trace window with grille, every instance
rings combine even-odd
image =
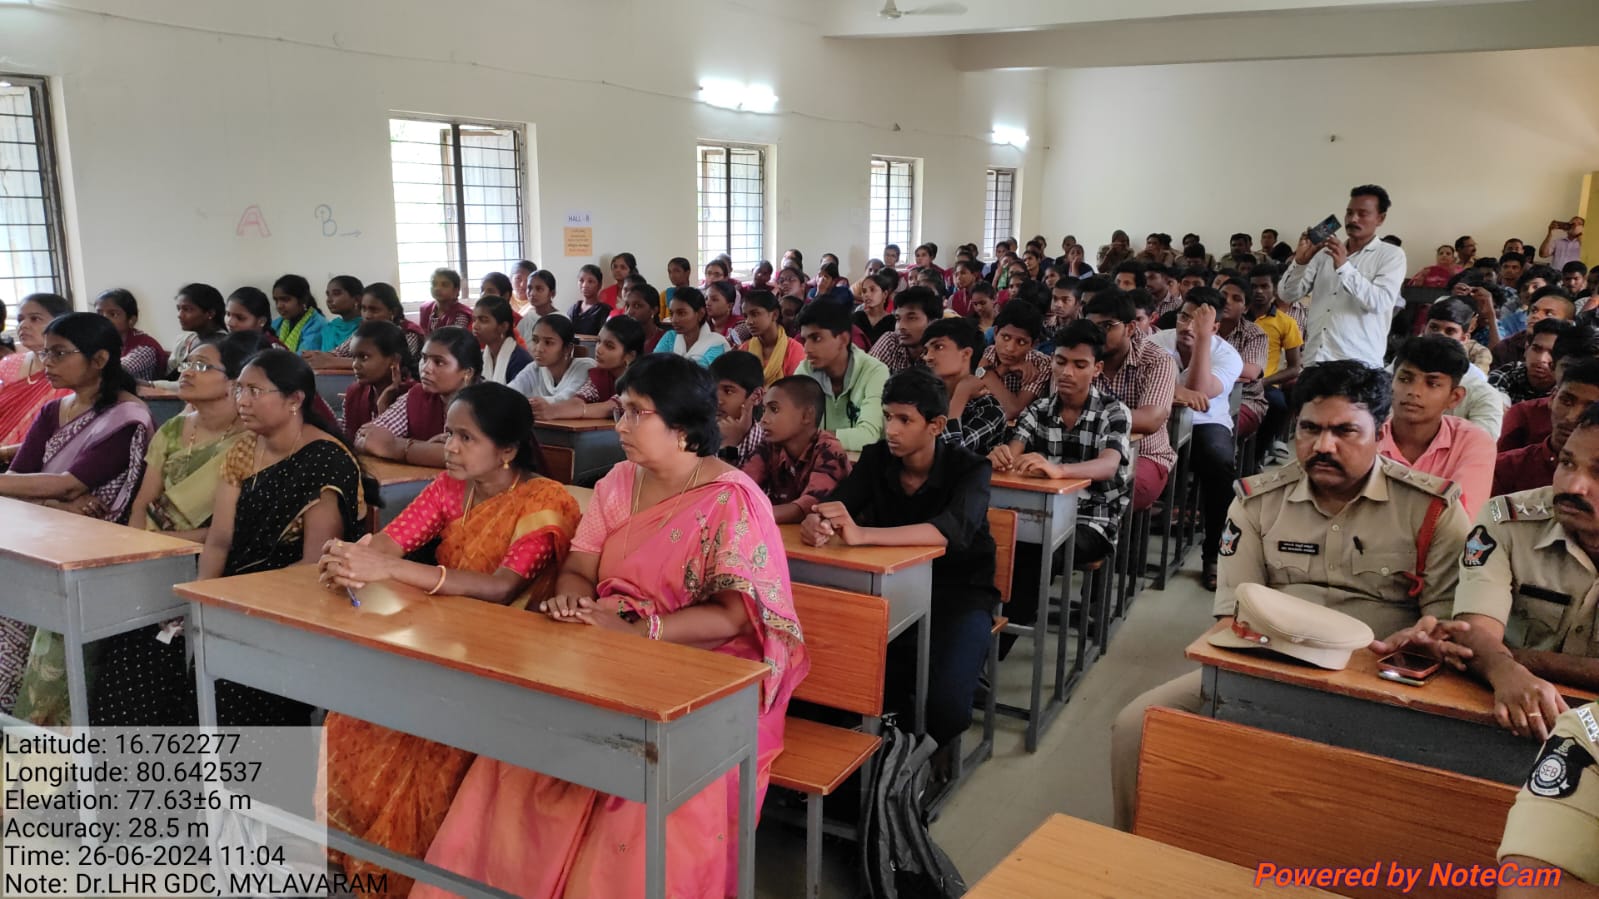
[[[986,173],[984,236],[981,251],[986,257],[993,252],[992,248],[1001,240],[1009,238],[1014,231],[1014,194],[1015,170],[990,168]]]
[[[697,148],[699,268],[724,252],[731,256],[734,272],[749,273],[765,255],[764,232],[766,203],[765,150],[759,147],[702,143]]]
[[[27,76],[0,74],[0,300],[5,301],[14,323],[18,301],[30,293],[43,292],[69,295],[63,224],[46,80]]]
[[[900,245],[903,260],[911,258],[914,245],[913,235],[914,203],[914,175],[915,165],[914,160],[874,157],[871,161],[868,253],[876,257],[890,243]]]
[[[442,267],[459,271],[463,280],[463,296],[474,294],[477,281],[492,270],[509,274],[518,260],[524,257],[522,217],[523,129],[512,126],[453,120],[390,119],[391,159],[396,215],[400,283],[396,286],[407,308],[414,308],[431,298],[431,272]]]

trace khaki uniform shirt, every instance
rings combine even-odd
[[[1215,616],[1231,616],[1236,608],[1235,588],[1241,583],[1259,583],[1345,613],[1367,623],[1380,638],[1415,623],[1423,613],[1448,618],[1458,578],[1458,558],[1469,524],[1453,483],[1379,456],[1362,492],[1334,516],[1318,508],[1308,478],[1297,462],[1239,481],[1220,544]],[[1430,506],[1438,499],[1444,500],[1426,560],[1424,589],[1419,598],[1409,595],[1417,560],[1416,540]]]
[[[1460,581],[1453,613],[1474,613],[1492,618],[1504,625],[1506,647],[1558,652],[1599,658],[1599,636],[1595,632],[1599,607],[1599,571],[1585,552],[1567,536],[1555,515],[1552,486],[1494,497],[1482,511],[1466,540],[1460,563]]]
[[[1509,813],[1498,855],[1500,859],[1510,855],[1524,856],[1555,865],[1589,884],[1599,884],[1599,765],[1594,764],[1599,752],[1599,704],[1589,703],[1561,715]]]

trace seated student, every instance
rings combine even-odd
[[[1449,482],[1411,470],[1378,454],[1378,433],[1391,405],[1389,373],[1353,360],[1335,360],[1307,368],[1294,389],[1296,463],[1244,479],[1227,513],[1225,546],[1212,614],[1225,622],[1235,613],[1237,586],[1246,583],[1262,584],[1356,617],[1389,638],[1371,645],[1382,655],[1411,644],[1426,645],[1461,627],[1447,621],[1459,576],[1458,560],[1470,524]],[[1112,731],[1112,777],[1116,827],[1127,830],[1134,820],[1139,746],[1145,710],[1154,705],[1197,711],[1201,708],[1201,671],[1195,670],[1137,697],[1117,715]],[[1430,543],[1419,546],[1414,542],[1435,515]],[[1316,555],[1294,553],[1291,548],[1316,547]],[[1415,589],[1411,575],[1421,576],[1420,590]],[[1418,555],[1426,561],[1418,573]]]
[[[745,324],[750,327],[751,337],[741,348],[761,361],[765,383],[769,386],[784,377],[792,375],[804,359],[804,352],[798,341],[788,336],[782,327],[779,301],[768,290],[751,290],[744,297]]]
[[[766,443],[766,433],[754,412],[762,403],[764,379],[759,360],[746,351],[732,351],[719,357],[708,367],[717,384],[717,421],[722,438],[717,455],[739,469]]]
[[[817,270],[816,286],[808,291],[807,299],[829,301],[842,304],[849,308],[853,308],[855,301],[848,281],[841,277],[837,262],[821,262]]]
[[[407,584],[428,592],[465,596],[491,603],[535,607],[549,597],[581,517],[577,503],[560,484],[543,475],[543,455],[532,432],[533,418],[525,399],[502,384],[480,383],[463,389],[449,407],[446,448],[453,465],[434,479],[382,532],[355,542],[328,541],[318,563],[323,584],[335,590],[383,581]],[[334,712],[326,719],[328,821],[342,830],[413,857],[424,856],[474,755]],[[437,565],[407,561],[404,556],[438,537]],[[346,856],[342,865],[352,878],[381,867]]]
[[[604,322],[613,313],[613,308],[600,297],[603,274],[597,265],[587,264],[580,267],[578,279],[580,299],[570,307],[566,314],[579,334],[597,335]]]
[[[869,275],[860,282],[861,305],[853,314],[851,323],[864,334],[868,348],[874,348],[879,340],[894,333],[896,322],[895,316],[888,307],[898,285],[897,274],[880,271],[873,275]]]
[[[643,329],[630,315],[610,318],[602,328],[594,353],[594,365],[587,371],[587,380],[573,398],[550,402],[544,409],[544,417],[548,419],[593,418],[611,418],[615,410],[615,385],[635,361],[644,355]]]
[[[309,348],[302,346],[301,355],[314,369],[338,367],[344,363],[337,356],[348,357],[349,344],[356,329],[362,321],[360,300],[365,288],[359,279],[349,275],[340,275],[333,278],[327,283],[324,294],[328,315],[322,326],[319,347]],[[339,353],[340,347],[346,351]]]
[[[621,252],[614,255],[610,263],[611,274],[614,283],[600,290],[597,299],[612,310],[607,317],[615,314],[614,310],[621,305],[620,298],[625,289],[625,283],[628,278],[639,276],[636,257],[632,252]],[[598,329],[582,333],[598,335]]]
[[[656,355],[640,360],[621,385],[625,412],[617,424],[630,461],[616,466],[599,482],[561,570],[554,597],[539,606],[553,621],[667,641],[765,664],[767,672],[760,686],[756,740],[758,782],[765,784],[772,761],[780,754],[789,696],[809,665],[791,601],[787,562],[768,501],[747,477],[713,457],[718,438],[710,373],[681,358]],[[426,855],[426,861],[523,897],[644,895],[645,807],[485,757],[474,761]],[[736,894],[736,773],[729,772],[683,803],[666,821],[668,895],[717,896]],[[440,899],[446,891],[418,886],[416,899]],[[715,539],[682,539],[704,531]]]
[[[355,380],[344,392],[341,418],[342,432],[349,445],[355,446],[360,429],[387,410],[413,387],[416,380],[415,364],[410,355],[403,330],[389,321],[367,321],[357,329],[352,342],[354,356],[352,366]]]
[[[1264,383],[1266,411],[1261,427],[1266,437],[1258,441],[1258,460],[1264,462],[1269,459],[1276,463],[1285,461],[1292,455],[1287,445],[1280,437],[1287,425],[1287,391],[1301,371],[1301,350],[1304,342],[1302,330],[1277,293],[1278,269],[1268,263],[1251,272],[1249,317],[1268,337]]]
[[[510,384],[533,360],[532,356],[512,338],[514,328],[509,301],[497,296],[480,298],[474,306],[472,333],[479,342],[484,356],[483,380],[493,383]]]
[[[691,280],[693,272],[693,265],[688,259],[681,257],[674,257],[668,261],[667,266],[669,285],[659,295],[658,318],[666,318],[668,314],[667,305],[678,289],[692,286]],[[624,302],[626,292],[624,289]]]
[[[871,347],[870,355],[884,365],[892,374],[920,364],[923,356],[923,337],[925,330],[931,322],[939,320],[945,315],[945,303],[937,293],[925,288],[910,287],[894,297],[896,322],[894,332],[883,336]]]
[[[1502,393],[1511,404],[1548,396],[1555,382],[1552,358],[1553,347],[1560,335],[1576,327],[1573,322],[1552,318],[1545,318],[1533,325],[1524,334],[1531,335],[1524,345],[1523,359],[1512,365],[1500,368],[1488,376],[1489,384]]]
[[[1459,486],[1461,503],[1467,515],[1474,517],[1489,497],[1496,451],[1493,440],[1482,429],[1445,412],[1461,400],[1465,391],[1459,384],[1470,364],[1459,343],[1437,335],[1409,338],[1398,348],[1393,365],[1393,415],[1379,431],[1379,451],[1382,455],[1423,472],[1454,482]]]
[[[1587,355],[1563,359],[1556,367],[1558,372],[1555,392],[1544,401],[1539,411],[1543,413],[1549,432],[1544,440],[1497,453],[1492,490],[1494,496],[1542,488],[1553,482],[1559,456],[1582,413],[1599,400],[1599,359]]]
[[[953,270],[954,291],[948,298],[948,306],[959,315],[965,316],[971,314],[972,289],[980,279],[980,265],[972,260],[962,260],[957,263]]]
[[[990,450],[1004,442],[1008,425],[1004,410],[975,373],[978,359],[986,344],[975,324],[964,318],[944,318],[930,324],[924,334],[923,360],[927,368],[942,381],[950,398],[946,424],[941,439],[985,457]]]
[[[992,343],[995,330],[995,322],[999,309],[991,285],[983,288],[973,287],[969,303],[969,313],[963,317],[974,323],[985,339],[985,346]],[[945,315],[952,317],[952,312]]]
[[[360,299],[360,310],[363,323],[384,322],[392,324],[402,329],[408,355],[413,360],[419,358],[428,334],[418,325],[406,317],[397,293],[391,284],[384,282],[375,282],[365,286]],[[335,348],[332,352],[336,357],[354,357],[354,339],[352,335],[352,340]]]
[[[235,383],[236,403],[247,432],[225,456],[211,524],[198,564],[200,580],[278,569],[301,563],[316,563],[329,539],[356,540],[364,530],[368,498],[376,488],[339,436],[333,423],[323,418],[309,398],[315,396],[315,376],[307,364],[291,352],[270,348],[250,358]],[[218,717],[223,725],[302,726],[309,722],[311,709],[304,704],[226,681],[217,682]],[[432,339],[455,332],[476,353],[476,344],[463,329],[439,329]],[[438,345],[430,341],[429,353]]]
[[[1137,449],[1132,499],[1135,512],[1144,510],[1163,494],[1171,470],[1177,457],[1169,438],[1167,423],[1173,408],[1177,368],[1175,359],[1134,329],[1135,307],[1131,294],[1112,288],[1099,291],[1084,307],[1084,317],[1104,332],[1106,348],[1096,386],[1116,397],[1131,410],[1132,435]]]
[[[797,339],[799,334],[798,325],[798,317],[805,304],[805,300],[800,297],[785,295],[779,295],[781,325],[789,336]]]
[[[424,303],[420,312],[420,323],[423,330],[430,334],[442,327],[457,327],[470,330],[473,311],[460,302],[461,278],[458,272],[447,268],[440,268],[435,270],[431,278],[431,300]]]
[[[273,285],[272,298],[278,317],[272,321],[271,328],[285,348],[297,353],[303,350],[321,349],[321,332],[325,323],[325,319],[310,289],[309,282],[302,276],[291,274],[280,277]]]
[[[1179,368],[1173,402],[1192,411],[1192,467],[1200,483],[1205,536],[1202,546],[1202,582],[1208,591],[1216,588],[1217,554],[1236,475],[1233,421],[1229,406],[1229,395],[1242,370],[1243,360],[1228,342],[1219,336],[1217,322],[1225,299],[1216,289],[1200,286],[1187,292],[1174,330],[1156,332],[1149,342],[1169,353]]]
[[[870,444],[836,490],[802,521],[801,536],[810,545],[821,546],[837,536],[844,545],[932,545],[945,547],[945,554],[932,563],[931,652],[926,712],[928,734],[943,745],[958,737],[971,723],[974,693],[987,655],[992,611],[998,598],[994,588],[995,544],[987,526],[991,467],[986,459],[940,440],[947,402],[942,382],[923,368],[894,374],[881,393],[887,440]],[[888,693],[891,704],[902,709],[911,695],[907,647],[898,644],[890,650],[894,677]]]
[[[529,398],[535,419],[549,419],[548,409],[552,404],[575,397],[588,380],[588,373],[596,364],[595,358],[576,358],[577,334],[573,322],[563,315],[554,314],[542,317],[534,329],[534,341],[531,345],[532,363],[526,366],[508,385]]]
[[[655,352],[657,346],[667,332],[661,325],[655,310],[663,304],[656,289],[646,283],[639,283],[627,287],[624,292],[624,314],[632,319],[640,325],[644,343],[643,353],[647,354]]]
[[[1083,291],[1077,279],[1067,277],[1058,279],[1051,290],[1049,311],[1044,314],[1040,341],[1038,350],[1046,355],[1051,355],[1054,347],[1053,336],[1072,322],[1081,317]]]
[[[996,472],[1015,472],[1024,476],[1047,478],[1085,478],[1092,482],[1079,498],[1074,548],[1076,562],[1090,562],[1106,558],[1114,549],[1121,520],[1129,504],[1132,473],[1131,414],[1123,402],[1094,384],[1101,374],[1106,342],[1102,330],[1087,321],[1074,322],[1060,332],[1052,358],[1053,392],[1033,402],[1021,413],[1010,441],[993,449],[988,456]],[[1044,556],[1038,544],[1019,543],[1016,548],[1016,572],[1007,615],[1020,624],[1033,624],[1038,613],[1037,574]]]
[[[556,280],[553,274],[547,270],[538,270],[529,276],[527,287],[529,302],[517,323],[516,330],[521,344],[530,347],[533,342],[533,330],[541,316],[558,313],[558,309],[555,302],[556,294]]]
[[[154,338],[136,328],[139,313],[137,300],[131,292],[122,288],[113,288],[100,293],[95,303],[95,311],[114,325],[122,342],[122,368],[139,383],[157,380],[167,369],[167,352]]]
[[[709,324],[705,295],[695,288],[684,288],[677,291],[669,305],[671,330],[662,337],[654,352],[683,356],[705,367],[731,348],[726,338],[714,331]]]
[[[1244,385],[1236,421],[1238,437],[1246,437],[1256,432],[1264,419],[1268,404],[1265,395],[1264,375],[1270,338],[1247,315],[1249,289],[1246,282],[1240,279],[1228,279],[1218,288],[1226,301],[1218,323],[1220,335],[1236,350],[1244,364],[1239,379]]]
[[[1042,315],[1038,306],[1026,301],[1014,301],[1006,304],[995,318],[993,345],[983,352],[978,375],[999,402],[1008,419],[1014,419],[1030,403],[1048,393],[1051,376],[1051,359],[1034,349],[1042,327]]]
[[[1579,260],[1574,260],[1561,267],[1561,277],[1559,285],[1569,297],[1576,298],[1588,295],[1589,267]]]
[[[765,442],[740,468],[761,488],[772,502],[774,518],[778,524],[797,523],[814,510],[818,502],[828,497],[851,469],[849,456],[833,435],[819,428],[825,409],[825,398],[817,381],[801,376],[792,376],[781,379],[765,391],[764,413],[760,425],[766,433]]]
[[[742,317],[733,311],[740,299],[739,287],[736,281],[724,279],[707,284],[705,292],[706,310],[706,322],[713,332],[725,338],[731,348],[739,347],[750,339],[751,330]]]
[[[879,440],[883,432],[882,390],[890,375],[884,364],[852,344],[849,309],[834,303],[812,303],[799,315],[800,337],[807,358],[796,370],[797,375],[811,377],[818,381],[827,399],[822,428],[832,432],[847,451],[858,451]]]
[[[1599,561],[1599,480],[1599,410],[1591,406],[1580,415],[1562,448],[1552,485],[1493,498],[1468,535],[1460,562],[1460,581],[1454,604],[1454,616],[1470,625],[1453,639],[1471,652],[1465,666],[1494,690],[1495,716],[1500,726],[1520,736],[1548,739],[1550,725],[1566,708],[1555,683],[1591,688],[1599,685],[1599,646],[1590,630],[1593,620],[1594,565]],[[1574,784],[1579,773],[1570,770],[1567,775]]]
[[[355,448],[359,452],[421,466],[443,467],[446,411],[457,392],[478,380],[482,364],[481,350],[475,338],[464,328],[448,327],[433,331],[425,345],[419,365],[421,378],[404,395],[357,432]]]
[[[174,301],[179,326],[185,333],[168,356],[166,369],[157,380],[174,380],[180,375],[178,368],[203,338],[227,333],[227,316],[226,303],[220,292],[210,284],[192,283],[179,288]]]
[[[1505,412],[1502,429],[1497,441],[1497,448],[1501,453],[1543,442],[1550,436],[1549,397],[1543,397],[1512,404]],[[1574,358],[1599,358],[1599,330],[1579,323],[1572,329],[1557,337],[1551,353],[1553,369],[1558,373],[1564,360]]]
[[[1525,329],[1501,340],[1492,350],[1495,370],[1521,361],[1533,327],[1540,321],[1548,319],[1575,321],[1577,314],[1577,302],[1559,287],[1549,286],[1532,293],[1530,307],[1527,312]]]
[[[1461,382],[1466,391],[1463,401],[1450,410],[1449,414],[1464,418],[1481,426],[1497,439],[1501,429],[1505,405],[1503,396],[1489,385],[1483,368],[1474,363]],[[1456,340],[1465,346],[1470,323],[1475,321],[1475,314],[1463,299],[1446,297],[1437,301],[1429,308],[1426,333],[1440,335]]]
[[[1480,317],[1467,300],[1455,297],[1444,297],[1434,302],[1429,308],[1425,333],[1443,335],[1459,341],[1466,350],[1471,364],[1486,374],[1492,366],[1492,353],[1485,347],[1473,340],[1470,335],[1476,330]]]
[[[271,346],[283,346],[272,328],[271,303],[266,294],[253,286],[245,286],[236,290],[227,298],[226,307],[227,329],[229,333],[258,332],[266,335]]]

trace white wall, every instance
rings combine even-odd
[[[857,272],[867,259],[867,158],[874,153],[921,157],[925,174],[920,237],[946,247],[981,238],[984,166],[1023,165],[1022,230],[1036,229],[1042,165],[1041,139],[1024,153],[985,140],[996,122],[1043,135],[1043,72],[958,73],[946,56],[923,45],[831,41],[779,0],[581,0],[472,0],[447,4],[418,0],[288,0],[251,4],[158,0],[71,0],[47,7],[0,5],[0,70],[51,76],[57,101],[76,302],[108,286],[129,286],[151,309],[140,324],[169,342],[178,332],[166,300],[184,281],[211,281],[225,292],[248,282],[264,287],[287,270],[318,280],[345,272],[369,281],[395,279],[397,262],[386,119],[395,111],[528,123],[537,157],[530,175],[528,253],[558,275],[563,300],[573,300],[576,267],[595,258],[561,258],[561,226],[567,210],[591,211],[597,252],[633,251],[647,275],[664,283],[665,259],[696,251],[693,146],[697,137],[774,143],[772,256],[799,245],[810,259],[832,250]],[[771,83],[779,97],[780,115],[762,116],[712,109],[692,100],[701,76]],[[239,215],[253,203],[264,213],[271,237],[236,236]],[[340,229],[360,236],[325,237],[315,209],[329,205]]]
[[[1124,228],[1140,246],[1146,232],[1199,233],[1213,253],[1222,254],[1229,233],[1277,227],[1286,240],[1329,213],[1342,214],[1350,186],[1371,182],[1387,187],[1394,202],[1384,231],[1403,237],[1413,270],[1432,262],[1432,249],[1465,233],[1476,236],[1481,253],[1496,252],[1508,236],[1541,241],[1547,221],[1575,214],[1584,173],[1599,169],[1599,48],[1444,55],[1054,70],[1049,79],[1050,136],[1045,169],[1043,228],[1054,239],[1070,231],[1092,247],[1107,242],[1112,229]]]

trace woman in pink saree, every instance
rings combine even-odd
[[[0,360],[0,459],[11,460],[44,405],[51,400],[70,395],[70,390],[54,387],[46,376],[43,358],[39,354],[44,347],[44,328],[54,318],[72,311],[70,302],[56,294],[32,294],[24,299],[19,309],[16,332],[19,351]]]
[[[635,362],[618,386],[623,412],[616,429],[628,459],[598,483],[556,587],[556,594],[539,608],[558,621],[634,632],[642,639],[662,639],[765,663],[771,668],[761,688],[758,742],[758,802],[764,795],[772,762],[782,750],[786,704],[809,666],[793,606],[782,541],[767,500],[752,480],[714,456],[719,443],[713,380],[706,370],[681,356],[652,355]],[[474,763],[427,855],[427,861],[524,897],[545,899],[644,895],[644,806],[480,756]],[[738,783],[735,769],[669,814],[666,831],[668,894],[674,897],[721,897],[736,894]],[[418,885],[412,897],[443,897],[444,890]]]

